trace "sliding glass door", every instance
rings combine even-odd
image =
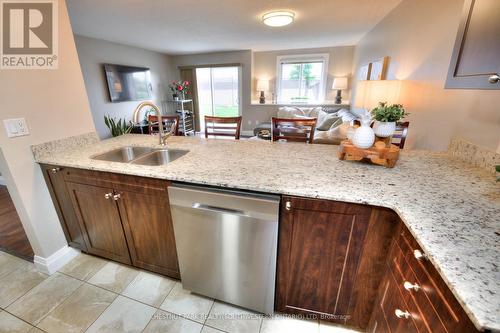
[[[201,131],[204,132],[205,125],[204,122],[204,116],[233,117],[240,115],[240,67],[218,67],[196,68],[196,76],[200,123]]]

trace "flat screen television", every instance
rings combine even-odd
[[[149,68],[136,67],[110,64],[104,64],[104,68],[106,76],[109,92],[111,102],[134,101],[151,99],[151,85]]]

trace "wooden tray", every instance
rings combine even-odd
[[[346,140],[341,142],[338,153],[339,160],[370,161],[375,164],[384,166],[390,168],[394,167],[399,157],[400,148],[394,145],[390,145],[389,147],[373,147],[365,149],[359,148],[353,145],[349,140]]]

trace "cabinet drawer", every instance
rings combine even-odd
[[[403,253],[397,244],[394,247],[394,258],[390,266],[398,287],[404,299],[408,306],[408,310],[412,316],[419,332],[442,333],[446,333],[447,332],[431,303],[427,298],[422,288],[420,283],[411,267],[405,259]]]
[[[92,170],[65,168],[64,171],[64,181],[69,182],[96,186],[109,187],[126,191],[133,191],[133,192],[146,194],[150,193],[154,193],[158,190],[162,190],[166,191],[166,189],[170,183],[169,181],[143,177],[111,173]]]
[[[383,288],[385,288],[379,306],[385,320],[385,324],[389,327],[391,333],[412,333],[420,332],[417,328],[417,324],[414,320],[418,317],[412,312],[407,302],[404,301],[404,296],[397,284],[396,278],[395,277],[391,270],[388,270]],[[396,315],[396,311],[409,312],[411,316],[407,317],[399,317]]]
[[[413,298],[417,304],[428,327],[434,332],[440,332],[442,327],[445,332],[473,332],[477,331],[463,309],[431,263],[425,256],[424,252],[409,232],[404,227],[396,243],[402,253],[408,267],[402,271],[412,275],[407,278],[413,278],[421,288],[418,292],[411,291]],[[415,250],[420,251],[425,257],[417,258],[415,254]]]

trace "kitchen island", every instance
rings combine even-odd
[[[195,137],[173,137],[168,139],[168,148],[190,150],[187,154],[165,166],[147,166],[92,160],[91,156],[124,146],[147,146],[156,147],[156,139],[149,136],[131,135],[100,141],[92,134],[32,147],[37,163],[57,166],[116,173],[158,179],[294,196],[348,202],[389,208],[396,212],[477,328],[500,331],[500,274],[498,270],[500,217],[500,185],[496,183],[492,174],[462,162],[446,153],[437,153],[421,151],[403,151],[394,169],[388,169],[371,165],[337,160],[336,146],[258,141],[205,140]]]

